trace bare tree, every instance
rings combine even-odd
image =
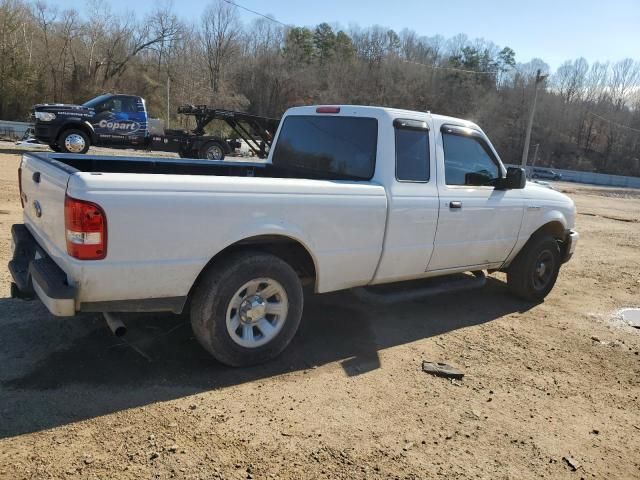
[[[628,58],[614,64],[612,68],[612,73],[609,86],[613,103],[617,112],[621,110],[623,106],[627,104],[631,94],[640,84],[640,62]]]
[[[240,35],[240,27],[235,7],[219,0],[217,0],[207,6],[203,14],[201,25],[202,29],[200,37],[204,51],[211,89],[214,95],[220,91],[223,71],[236,48],[236,41]]]
[[[564,62],[558,69],[554,75],[552,80],[555,87],[563,99],[565,103],[570,103],[583,97],[586,78],[589,68],[588,62],[583,57],[576,60]]]

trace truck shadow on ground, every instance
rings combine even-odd
[[[52,318],[40,303],[9,299],[0,299],[0,438],[41,430],[125,409],[173,399],[208,390],[217,389],[339,361],[347,375],[356,375],[381,367],[378,351],[491,321],[510,313],[526,311],[533,306],[508,297],[504,282],[489,278],[485,289],[427,298],[421,301],[388,306],[365,305],[348,292],[307,297],[301,329],[288,349],[277,359],[265,365],[242,369],[232,369],[218,363],[204,352],[194,339],[187,318],[169,315],[130,315],[128,319],[129,333],[124,339],[112,336],[101,315],[84,315],[67,319]]]

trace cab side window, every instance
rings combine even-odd
[[[500,176],[500,170],[496,159],[486,143],[480,138],[469,135],[460,134],[449,131],[442,131],[445,168],[445,180],[447,185],[471,185],[476,186],[493,185]]]
[[[110,98],[98,104],[94,107],[96,113],[100,113],[104,112],[113,111],[113,100],[114,99]]]
[[[428,182],[430,177],[429,135],[429,131],[424,122],[412,120],[398,120],[394,121],[395,132],[396,178],[398,181],[421,182]]]
[[[113,107],[110,111],[117,113],[134,113],[137,111],[136,102],[134,98],[128,97],[115,97],[113,100]]]

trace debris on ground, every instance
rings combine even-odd
[[[627,308],[620,312],[624,321],[634,328],[640,328],[640,308]]]
[[[423,361],[422,366],[422,370],[427,373],[437,376],[446,378],[459,379],[463,379],[464,373],[456,368],[444,363],[437,362]]]
[[[581,464],[571,457],[567,456],[565,456],[564,458],[563,456],[563,461],[567,464],[572,471],[575,471],[581,468]]]

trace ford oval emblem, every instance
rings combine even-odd
[[[40,218],[42,215],[42,211],[41,204],[37,200],[33,202],[33,206],[35,211],[36,217]]]

